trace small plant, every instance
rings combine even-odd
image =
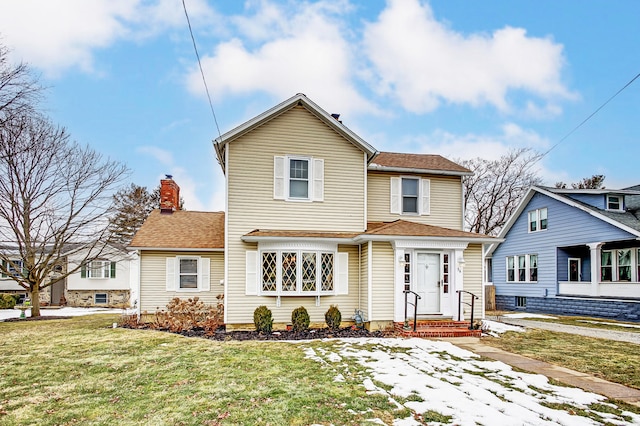
[[[331,305],[325,314],[325,320],[328,327],[333,330],[337,330],[341,324],[341,313],[337,306]]]
[[[273,324],[272,313],[266,306],[262,305],[255,309],[254,314],[254,323],[256,330],[262,333],[271,333]]]
[[[0,309],[12,309],[15,307],[16,303],[16,299],[13,295],[5,293],[1,293],[3,294],[0,294]]]
[[[306,331],[309,327],[310,322],[310,318],[308,313],[306,309],[302,306],[295,309],[292,313],[292,327],[294,332]]]
[[[218,328],[223,325],[224,309],[221,297],[218,297],[218,303],[215,305],[207,305],[196,297],[185,300],[178,298],[172,299],[167,306],[167,311],[163,310],[156,312],[154,320],[149,326],[150,328],[170,331],[176,333],[184,332],[195,329],[200,329],[204,330],[206,336],[210,336],[214,334]]]

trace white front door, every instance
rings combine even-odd
[[[440,298],[440,255],[432,253],[417,253],[416,268],[415,291],[422,298],[418,300],[418,314],[434,314],[441,313]]]

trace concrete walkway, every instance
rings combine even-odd
[[[483,344],[481,338],[456,338],[454,339],[441,339],[482,356],[500,361],[523,370],[544,375],[567,385],[578,387],[584,390],[603,395],[609,398],[626,402],[640,407],[640,390],[614,383],[583,373],[509,352]],[[622,341],[640,344],[640,333],[628,332],[577,326],[521,319],[488,317],[487,319],[524,327],[544,329],[552,331],[577,334],[591,337]]]
[[[640,344],[640,333],[617,330],[577,326],[557,323],[505,317],[494,317],[487,316],[487,320],[497,321],[506,324],[519,326],[527,328],[535,328],[558,332],[576,334],[589,337],[628,342],[638,344]]]

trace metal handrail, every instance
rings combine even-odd
[[[458,293],[458,321],[461,321],[461,304],[463,303],[471,307],[470,325],[469,328],[471,330],[473,329],[474,307],[474,301],[480,297],[468,291],[462,290],[457,290],[456,293]],[[471,303],[465,302],[462,301],[462,293],[466,293],[472,296]]]
[[[407,313],[409,303],[414,306],[414,320],[413,331],[415,332],[417,329],[417,300],[422,298],[416,292],[409,290],[404,290],[403,292],[405,296],[405,305],[404,328],[407,329],[409,328],[408,323],[408,315]],[[408,296],[409,292],[415,295],[414,302],[412,303],[408,301]]]

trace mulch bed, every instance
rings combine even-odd
[[[69,319],[73,317],[69,316],[38,316],[38,317],[16,318],[11,318],[5,319],[1,321],[0,322],[12,322],[33,321],[54,320],[65,319]]]

